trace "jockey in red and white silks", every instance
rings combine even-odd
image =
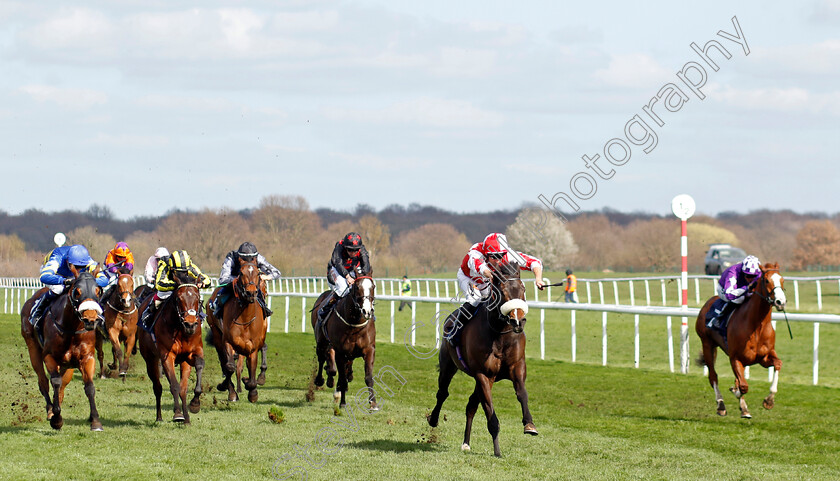
[[[486,260],[491,257],[510,263],[518,263],[521,270],[528,270],[534,272],[536,285],[539,289],[544,286],[542,278],[543,264],[539,259],[530,255],[510,249],[504,235],[500,233],[491,233],[481,242],[474,244],[462,261],[461,266],[457,273],[457,277],[460,288],[466,298],[466,302],[475,307],[483,300],[488,298],[490,294],[492,272]]]

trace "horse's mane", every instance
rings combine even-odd
[[[510,262],[504,261],[495,265],[493,269],[500,276],[504,278],[508,278],[512,277],[519,278],[520,268],[519,264],[515,262]]]

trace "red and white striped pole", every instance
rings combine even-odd
[[[672,201],[672,211],[681,221],[681,306],[682,310],[687,311],[687,291],[688,287],[687,266],[687,219],[691,217],[695,210],[695,204],[693,199],[689,195],[683,194],[675,197]],[[683,315],[681,326],[681,373],[688,373],[689,344],[688,335],[688,317]]]

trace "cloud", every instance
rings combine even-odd
[[[730,105],[748,110],[793,113],[827,114],[836,116],[840,116],[840,91],[836,91],[824,93],[815,93],[801,87],[777,88],[738,89],[728,86],[722,86],[718,84],[710,84],[708,88],[709,96],[717,101],[724,102]]]
[[[501,126],[504,122],[505,118],[502,114],[476,107],[467,101],[442,99],[427,97],[423,97],[396,103],[380,109],[336,109],[325,112],[325,116],[331,120],[361,122],[386,125],[396,123],[438,128],[493,128]]]
[[[55,103],[60,106],[72,110],[87,110],[95,105],[104,104],[108,101],[108,96],[103,92],[94,90],[73,88],[64,88],[42,85],[27,85],[19,88],[20,91],[25,93],[35,100],[41,103],[50,102]]]
[[[576,44],[599,43],[603,42],[603,32],[599,29],[593,28],[586,25],[571,25],[554,31],[549,34],[549,38],[561,44],[571,45]]]
[[[596,70],[593,75],[595,79],[610,86],[629,87],[654,87],[668,81],[673,78],[674,72],[662,66],[652,58],[644,54],[635,53],[631,54],[612,56],[608,68]]]
[[[814,4],[814,7],[809,18],[812,23],[819,24],[840,24],[840,0],[820,0]]]
[[[113,52],[115,47],[113,38],[118,31],[113,21],[100,11],[82,8],[67,9],[63,8],[46,20],[24,32],[23,37],[34,46],[44,50],[63,50],[82,49],[103,52],[108,51]]]
[[[161,135],[120,134],[114,135],[99,132],[94,138],[88,140],[89,143],[96,144],[109,145],[126,148],[148,148],[163,147],[169,145],[170,141],[168,137]]]

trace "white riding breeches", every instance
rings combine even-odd
[[[475,281],[463,273],[463,272],[460,268],[457,272],[457,278],[460,289],[465,298],[466,302],[475,307],[484,299],[488,298],[491,291],[489,282],[476,285]]]
[[[331,267],[328,274],[328,283],[336,295],[340,298],[345,296],[349,290],[349,285],[345,277],[340,274],[335,268],[336,267]],[[354,277],[352,273],[351,272],[351,277]]]

